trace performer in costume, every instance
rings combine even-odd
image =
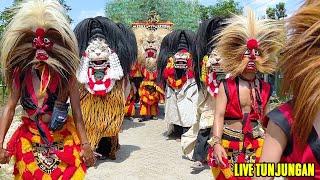
[[[132,66],[132,67],[129,74],[131,75],[129,75],[130,77],[130,81],[134,84],[135,88],[135,89],[139,89],[140,85],[143,80],[142,74],[141,71],[140,65],[137,60]],[[138,91],[136,91],[135,96],[135,103],[139,103],[140,97]]]
[[[206,142],[212,137],[210,133],[214,118],[214,113],[215,97],[218,92],[218,83],[217,74],[220,69],[220,58],[217,54],[213,37],[218,34],[225,25],[224,19],[220,17],[215,17],[201,23],[196,36],[196,45],[197,55],[194,59],[195,68],[195,77],[199,91],[199,95],[197,115],[197,121],[186,133],[182,135],[181,142],[184,155],[195,162],[191,167],[197,169],[204,169],[204,164],[207,160],[207,152],[210,145]]]
[[[267,128],[265,142],[262,153],[261,162],[306,163],[314,163],[315,169],[315,177],[306,177],[303,179],[320,179],[320,142],[319,138],[320,134],[320,129],[319,106],[320,102],[318,98],[319,94],[319,88],[320,80],[318,75],[320,54],[319,49],[320,42],[319,39],[319,32],[320,28],[319,24],[320,5],[320,1],[306,1],[304,5],[291,17],[288,20],[288,31],[289,35],[282,55],[283,55],[280,66],[283,74],[282,89],[282,94],[288,96],[289,94],[292,98],[288,102],[283,104],[271,111],[268,115],[270,120]],[[295,177],[288,177],[288,179],[299,179]]]
[[[90,144],[96,151],[102,155],[102,159],[108,158],[112,159],[116,159],[116,153],[120,146],[118,140],[118,135],[124,118],[125,110],[125,103],[127,95],[125,92],[126,87],[129,82],[126,75],[129,74],[130,68],[136,58],[137,52],[136,41],[133,32],[123,25],[114,23],[108,18],[99,16],[94,18],[88,18],[80,22],[74,30],[79,43],[80,54],[81,58],[81,65],[77,73],[78,80],[83,86],[81,93],[81,107],[85,121],[84,121]]]
[[[132,117],[134,117],[136,112],[135,110],[135,106],[137,90],[133,81],[132,80],[133,77],[130,70],[130,72],[129,75],[124,77],[124,82],[125,106],[125,117],[129,118],[133,120]],[[129,42],[136,42],[136,39],[134,35],[133,31],[127,29],[128,27],[121,23],[117,23],[117,26],[126,34],[126,38],[127,36]],[[135,57],[137,56],[137,52],[138,50],[136,45],[135,45],[131,47]],[[135,66],[135,65],[134,61],[132,65],[131,63],[131,67]]]
[[[133,23],[133,30],[136,36],[138,44],[138,61],[140,65],[142,75],[144,79],[141,83],[139,88],[140,104],[140,111],[139,113],[142,118],[140,121],[145,121],[149,119],[157,119],[159,111],[159,106],[158,108],[159,101],[164,99],[164,91],[160,85],[156,81],[158,75],[157,68],[157,62],[158,56],[160,49],[160,44],[162,40],[165,36],[171,32],[171,27],[173,24],[169,22],[160,22],[159,17],[155,11],[151,11],[149,19],[145,23],[145,21]]]
[[[133,84],[132,80],[128,80],[130,81],[130,87],[128,95],[126,99],[125,110],[125,117],[130,117],[128,118],[134,117],[136,113],[135,109],[136,95],[137,90],[134,83]]]
[[[213,128],[213,136],[208,142],[211,146],[208,153],[208,163],[212,168],[212,172],[215,179],[233,179],[233,167],[234,163],[254,163],[259,161],[263,144],[264,132],[263,126],[266,122],[265,115],[269,98],[271,94],[270,84],[257,78],[257,73],[271,73],[275,70],[276,54],[281,47],[281,37],[283,34],[283,27],[279,21],[269,20],[256,20],[253,12],[249,9],[246,16],[235,16],[229,20],[229,24],[215,37],[218,41],[216,47],[218,53],[222,59],[221,66],[225,72],[230,73],[230,78],[222,81],[219,86],[219,92],[216,98],[215,118]]]
[[[9,89],[9,98],[1,117],[0,132],[0,163],[8,163],[10,155],[15,158],[14,173],[15,179],[85,179],[86,165],[91,166],[95,163],[94,155],[86,136],[80,108],[79,91],[77,87],[76,72],[80,61],[78,57],[77,42],[68,22],[64,9],[58,1],[48,0],[30,0],[21,3],[15,11],[14,16],[3,35],[1,43],[1,57],[4,76]],[[4,149],[3,141],[13,119],[15,108],[19,99],[23,109],[21,126],[17,129]],[[68,97],[70,99],[73,117],[68,115]]]
[[[165,36],[161,44],[158,65],[158,72],[163,76],[159,76],[161,83],[162,81],[166,90],[165,105],[165,119],[168,124],[168,130],[167,135],[176,135],[180,140],[180,136],[187,131],[190,127],[196,123],[196,117],[198,101],[198,90],[194,76],[193,56],[195,55],[195,35],[193,32],[185,30],[176,30]]]

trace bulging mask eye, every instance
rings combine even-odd
[[[46,43],[50,43],[50,40],[48,38],[44,38],[44,42]]]
[[[245,55],[250,55],[250,51],[251,50],[247,49],[244,54]]]
[[[259,50],[254,49],[255,56],[260,56],[260,54]]]

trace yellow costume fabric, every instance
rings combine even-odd
[[[77,134],[73,119],[69,116],[66,123],[61,130],[49,133],[48,139],[51,139],[52,144],[49,148],[42,140],[37,129],[35,122],[27,117],[22,117],[23,123],[16,131],[8,143],[7,149],[11,155],[15,158],[14,173],[15,179],[19,180],[22,179],[41,179],[45,180],[56,179],[69,179],[80,180],[85,178],[86,167],[80,157],[80,141]],[[45,123],[41,122],[41,123],[45,128]],[[47,133],[49,129],[44,128]]]

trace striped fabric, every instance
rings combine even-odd
[[[243,147],[244,142],[240,139],[233,136],[228,135],[224,134],[222,140],[222,146],[224,147],[228,157],[228,159],[224,159],[224,161],[227,166],[228,167],[223,167],[217,164],[214,155],[214,151],[213,147],[210,147],[208,151],[208,164],[211,168],[212,172],[213,175],[216,180],[222,180],[227,179],[231,180],[236,179],[251,179],[247,177],[234,177],[233,174],[233,167],[235,163],[254,163],[259,162],[259,160],[261,156],[264,139],[261,137],[256,138],[251,141],[250,144],[246,144],[245,150]]]

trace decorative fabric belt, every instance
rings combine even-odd
[[[242,131],[243,130],[238,130],[232,129],[228,127],[225,126],[223,130],[223,139],[229,140],[233,140],[242,141],[244,140],[244,135]],[[264,136],[264,131],[260,122],[258,121],[257,125],[255,125],[252,131],[252,137],[255,139],[259,138]]]

